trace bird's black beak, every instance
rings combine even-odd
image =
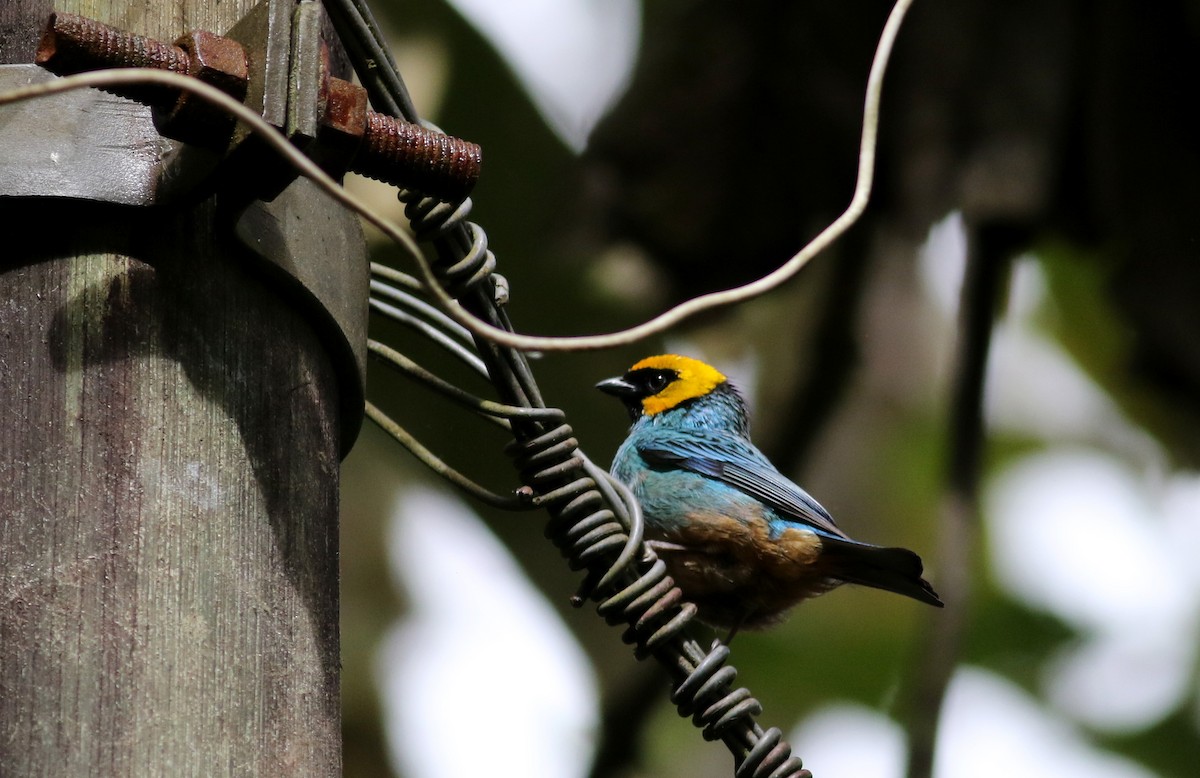
[[[603,392],[620,399],[628,412],[632,422],[636,422],[642,414],[641,392],[637,386],[621,377],[605,379],[595,386]]]
[[[638,388],[623,378],[617,377],[607,379],[598,383],[595,387],[605,393],[619,398],[623,400],[627,400],[633,397],[638,392]]]

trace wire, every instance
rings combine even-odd
[[[743,287],[693,298],[636,327],[600,336],[538,337],[513,333],[503,305],[506,284],[494,272],[495,263],[482,228],[466,220],[471,201],[444,203],[412,193],[400,194],[417,237],[432,240],[441,261],[436,271],[409,232],[394,225],[337,184],[258,115],[217,90],[192,78],[154,70],[101,71],[56,80],[0,94],[0,104],[91,86],[161,84],[183,90],[232,114],[304,176],[344,206],[353,210],[406,250],[416,263],[419,277],[373,264],[371,309],[428,335],[471,368],[487,376],[506,403],[483,400],[444,381],[384,344],[369,340],[369,354],[511,432],[515,441],[507,447],[525,484],[509,496],[492,492],[446,464],[370,402],[365,413],[434,471],[483,502],[510,510],[544,506],[551,516],[546,531],[574,568],[588,571],[574,601],[596,598],[598,612],[611,624],[628,624],[622,638],[640,659],[654,655],[675,681],[672,702],[702,730],[706,739],[724,741],[734,756],[738,775],[809,776],[775,727],[765,730],[754,721],[762,707],[746,688],[731,689],[737,672],[725,663],[730,650],[717,641],[706,651],[684,631],[696,611],[665,571],[665,565],[642,543],[643,521],[639,506],[627,488],[584,456],[561,410],[546,407],[522,351],[577,351],[616,347],[656,334],[698,312],[749,300],[785,282],[851,226],[865,209],[871,193],[882,81],[894,41],[911,0],[898,0],[890,13],[874,56],[866,91],[858,173],[853,197],[845,212],[777,270]],[[416,112],[364,0],[326,0],[333,16],[351,29],[342,36],[378,109],[416,121]],[[436,309],[417,299],[413,293],[431,295]],[[476,354],[471,353],[466,332],[473,336]]]
[[[367,90],[372,104],[379,110],[415,123],[418,119],[418,114],[389,49],[384,43],[383,35],[365,0],[324,0],[324,5],[362,83]]]
[[[897,0],[886,22],[872,62],[865,96],[858,172],[853,196],[845,211],[780,267],[768,274],[745,285],[692,298],[639,325],[605,334],[574,336],[535,336],[516,333],[471,314],[444,288],[412,236],[370,208],[366,203],[345,190],[262,118],[236,100],[197,79],[163,71],[143,69],[102,70],[41,83],[0,94],[0,105],[87,87],[106,87],[134,84],[157,84],[183,90],[232,114],[284,158],[300,174],[311,180],[337,201],[361,216],[406,250],[415,261],[425,288],[447,315],[476,336],[513,349],[548,352],[601,350],[629,344],[659,333],[701,312],[740,303],[765,294],[787,281],[852,226],[864,212],[872,191],[882,85],[890,56],[901,25],[912,0]]]

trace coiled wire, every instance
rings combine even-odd
[[[642,543],[641,510],[627,488],[585,457],[561,409],[546,408],[523,353],[475,338],[420,298],[421,283],[391,268],[372,265],[371,310],[421,332],[493,383],[501,403],[478,398],[429,373],[385,344],[370,342],[372,356],[416,379],[455,402],[509,429],[515,440],[506,448],[524,484],[511,497],[492,492],[444,463],[387,416],[368,403],[368,415],[438,473],[488,504],[511,509],[545,508],[550,516],[545,532],[573,569],[586,572],[573,601],[577,606],[589,599],[598,602],[597,611],[611,625],[626,624],[621,640],[632,646],[637,659],[652,657],[667,669],[675,685],[671,698],[681,716],[690,717],[707,740],[722,740],[734,756],[737,778],[812,778],[775,727],[764,730],[753,720],[763,709],[747,688],[732,689],[737,673],[727,662],[730,648],[716,640],[707,651],[685,629],[696,613],[654,553]],[[469,198],[455,205],[403,191],[400,197],[417,240],[430,243],[436,254],[435,270],[446,289],[473,313],[496,326],[512,330],[505,312],[507,282],[495,272],[496,262],[483,229],[466,219],[472,207]],[[326,0],[326,6],[377,109],[414,121],[419,120],[364,0]]]
[[[598,601],[598,612],[610,625],[626,624],[622,638],[640,659],[652,656],[669,669],[676,687],[671,699],[683,716],[691,717],[706,739],[724,741],[735,756],[737,776],[797,777],[809,775],[775,727],[764,731],[752,719],[762,712],[760,703],[745,688],[731,689],[737,672],[726,663],[730,649],[717,641],[707,653],[684,630],[697,611],[666,573],[665,565],[641,541],[640,509],[626,488],[585,457],[561,410],[490,402],[473,396],[432,375],[383,344],[371,342],[370,353],[475,412],[505,424],[516,438],[507,448],[524,486],[511,498],[486,490],[440,461],[371,405],[368,415],[443,476],[488,504],[511,509],[544,507],[551,516],[545,531],[573,569],[587,572],[573,602]],[[513,363],[525,365],[523,355],[512,353],[500,362],[500,350],[481,343],[481,357],[466,349],[470,335],[396,283],[408,286],[409,279],[388,268],[373,266],[371,306],[375,311],[427,333],[436,331],[435,341],[475,368],[484,370],[502,392],[509,384],[519,386],[523,397],[537,396],[525,384],[520,371],[497,374]],[[447,235],[469,212],[469,199],[455,208],[405,194],[406,214],[415,219],[414,232],[434,242],[440,256],[450,256],[448,284],[459,283],[459,294],[493,306],[492,315],[500,318],[493,273],[495,261],[478,226],[471,223],[464,257],[447,252]],[[486,297],[478,289],[490,285]]]

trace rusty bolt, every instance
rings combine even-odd
[[[318,120],[320,127],[318,133],[321,159],[329,163],[335,171],[343,172],[349,169],[366,132],[367,118],[370,113],[367,94],[363,88],[344,80],[328,76],[328,70],[323,68],[321,78],[320,101],[323,105]]]
[[[178,38],[174,44],[189,55],[188,74],[216,87],[238,100],[244,99],[249,81],[249,65],[246,52],[242,45],[234,40],[201,30],[197,30]]]
[[[200,29],[178,38],[174,44],[188,54],[188,75],[213,86],[240,101],[245,99],[249,83],[249,63],[245,49],[236,41]],[[223,148],[229,141],[235,124],[233,117],[187,92],[182,92],[171,107],[155,114],[160,131],[164,134],[184,141]]]
[[[77,73],[103,66],[116,67],[143,67],[188,73],[189,56],[183,49],[113,27],[83,16],[56,12],[51,15],[36,54],[36,63],[58,74]]]
[[[144,67],[186,74],[190,66],[190,56],[182,48],[130,33],[86,17],[65,13],[53,13],[40,41],[35,57],[37,64],[58,75],[68,75],[106,67]],[[143,102],[156,103],[171,99],[175,91],[156,87],[123,87],[112,91]]]
[[[450,201],[460,200],[469,193],[478,179],[481,162],[481,150],[478,145],[370,110],[365,89],[344,80],[326,75],[324,87],[325,107],[321,122],[320,141],[326,152],[340,157],[343,168],[386,183]]]
[[[57,12],[52,14],[39,44],[35,59],[37,64],[59,75],[73,74],[104,68],[127,68],[138,67],[162,70],[196,77],[239,99],[243,99],[249,80],[248,62],[243,47],[235,41],[203,31],[194,31],[169,44],[122,30],[83,16]]]
[[[466,197],[478,179],[481,163],[481,148],[476,144],[371,111],[367,116],[366,130],[363,141],[351,164],[351,170],[388,183],[452,201]]]
[[[40,41],[34,62],[59,75],[65,75],[109,67],[143,67],[173,72],[195,77],[220,89],[236,99],[244,99],[249,81],[249,68],[245,50],[237,42],[203,31],[197,31],[181,37],[174,45],[131,33],[82,16],[64,13],[53,13]],[[160,131],[165,135],[189,142],[221,148],[227,143],[234,124],[232,117],[177,90],[160,87],[120,87],[110,91],[153,106]]]
[[[365,89],[329,75],[323,61],[321,98],[324,102],[319,143],[331,147],[318,155],[339,162],[340,166],[393,185],[452,201],[464,198],[478,179],[482,153],[478,145],[369,110]],[[195,31],[179,38],[173,46],[73,14],[53,13],[41,40],[35,62],[60,76],[109,67],[144,67],[189,75],[202,80],[243,101],[250,79],[246,50],[234,40],[204,31]],[[190,143],[222,148],[230,141],[234,120],[185,93],[159,87],[123,87],[112,91],[153,106],[160,131],[165,135]]]

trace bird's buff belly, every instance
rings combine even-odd
[[[686,521],[664,531],[657,531],[652,522],[647,522],[647,537],[688,600],[699,606],[698,618],[713,626],[723,628],[748,628],[765,627],[778,621],[787,609],[804,599],[823,593],[836,586],[821,561],[821,539],[816,533],[790,526],[772,538],[766,519],[756,517],[746,521],[722,515],[692,511]]]

